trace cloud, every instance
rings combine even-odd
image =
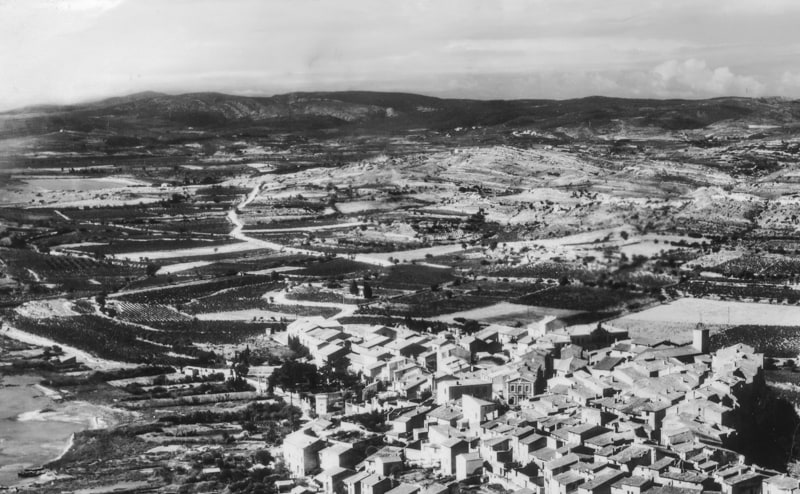
[[[729,67],[723,66],[712,68],[703,60],[689,59],[682,61],[670,60],[660,64],[652,70],[653,80],[653,89],[659,94],[666,95],[677,95],[696,96],[700,95],[763,96],[766,85],[752,76],[734,74]]]
[[[45,2],[44,5],[58,10],[75,11],[87,11],[100,12],[112,9],[121,4],[123,0],[63,0],[55,2],[51,0],[49,2]]]
[[[601,94],[613,96],[697,98],[715,96],[799,95],[797,56],[800,45],[795,34],[800,5],[796,0],[732,0],[612,1],[568,0],[557,2],[546,0],[386,0],[377,6],[373,0],[23,0],[0,0],[0,110],[43,102],[65,103],[145,90],[176,92],[211,90],[268,94],[304,90],[367,89],[399,90],[453,97],[530,98],[563,98]]]
[[[789,71],[785,71],[782,75],[781,79],[781,83],[787,85],[796,85],[800,86],[800,73],[797,73]]]

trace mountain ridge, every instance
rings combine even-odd
[[[254,125],[264,125],[286,130],[350,128],[377,131],[397,131],[425,128],[432,130],[499,126],[548,130],[581,126],[596,129],[611,126],[622,120],[627,126],[660,129],[666,131],[693,130],[726,121],[774,125],[800,125],[800,99],[724,97],[697,100],[623,98],[595,96],[563,100],[541,99],[489,100],[442,98],[401,92],[342,91],[338,92],[297,92],[268,96],[244,96],[213,92],[201,92],[173,95],[156,92],[144,92],[73,105],[45,105],[29,107],[0,113],[0,134],[29,135],[58,131],[63,129],[87,131],[104,127],[134,132],[150,129],[195,128],[220,129]]]

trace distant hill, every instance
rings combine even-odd
[[[294,93],[265,97],[251,97],[212,93],[198,93],[175,95],[146,92],[79,105],[31,107],[0,113],[0,137],[38,135],[63,130],[86,132],[113,128],[115,133],[161,131],[173,128],[233,129],[256,125],[291,131],[323,129],[360,129],[375,132],[388,132],[415,129],[447,130],[458,127],[499,126],[547,130],[583,128],[588,132],[601,132],[604,127],[623,125],[669,131],[699,129],[719,122],[736,121],[767,125],[795,125],[800,119],[800,102],[773,98],[719,98],[704,100],[662,100],[595,97],[567,100],[490,100],[444,99],[412,94],[350,91]]]

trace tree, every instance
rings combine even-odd
[[[274,371],[268,379],[270,390],[277,386],[285,390],[291,391],[304,390],[315,390],[318,386],[318,370],[315,365],[294,360],[291,360],[286,362],[279,368]]]
[[[323,367],[319,368],[320,380],[330,387],[337,387],[341,390],[345,390],[352,391],[359,396],[363,388],[360,376],[354,373],[349,370],[350,360],[346,355],[329,360]]]
[[[373,296],[373,294],[371,286],[366,282],[364,282],[363,285],[363,297],[367,299],[371,299]]]
[[[354,279],[350,284],[349,289],[350,293],[355,296],[359,296],[359,289],[356,281]]]
[[[152,277],[156,275],[161,266],[158,265],[153,263],[149,263],[146,267],[146,273],[148,277]]]
[[[462,328],[465,334],[473,334],[481,329],[480,323],[478,321],[469,319],[465,321],[462,326]]]
[[[306,358],[310,357],[310,353],[307,347],[303,346],[298,337],[289,336],[288,341],[288,346],[291,351],[295,354],[295,358]]]
[[[254,460],[258,463],[265,465],[269,465],[274,459],[274,458],[268,449],[259,449],[254,455]]]
[[[249,372],[250,351],[249,346],[246,346],[245,350],[236,353],[234,360],[231,366],[231,368],[233,375],[233,379],[240,382]]]

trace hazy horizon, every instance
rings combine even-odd
[[[270,98],[290,94],[339,93],[354,92],[396,94],[405,94],[417,96],[457,100],[494,101],[513,101],[538,100],[565,101],[592,98],[627,99],[641,99],[657,101],[682,100],[691,101],[701,101],[713,99],[736,98],[767,99],[783,99],[791,101],[800,99],[777,95],[747,96],[738,96],[734,95],[699,97],[694,98],[646,97],[611,96],[600,94],[591,94],[566,98],[538,98],[534,97],[506,98],[491,98],[447,96],[442,96],[402,90],[390,91],[384,91],[354,88],[341,90],[316,90],[312,89],[264,94],[239,94],[235,92],[213,91],[158,91],[145,89],[130,93],[106,95],[101,97],[83,99],[65,103],[55,102],[42,102],[4,109],[0,109],[0,113],[9,113],[30,108],[57,106],[76,106],[93,104],[116,98],[126,98],[149,93],[174,97],[193,94],[220,94],[230,96],[261,98]]]
[[[489,4],[476,0],[456,0],[371,3],[365,0],[325,1],[195,0],[37,0],[18,2],[0,0],[0,112],[34,105],[73,104],[150,91],[169,93],[216,92],[246,96],[268,96],[293,92],[349,90],[410,93],[449,98],[488,99],[566,99],[593,96],[668,99],[701,99],[727,96],[800,98],[800,43],[793,34],[800,17],[800,3],[789,0],[712,2],[706,1],[646,2],[627,0],[599,2],[580,1],[504,0]]]

